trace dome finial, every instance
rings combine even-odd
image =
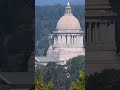
[[[68,0],[67,6],[70,6],[70,4]]]
[[[72,14],[71,11],[71,7],[69,1],[68,1],[65,14]]]

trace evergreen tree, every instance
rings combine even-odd
[[[85,64],[84,60],[85,62],[85,57],[83,56],[79,56],[74,58],[73,58],[68,61],[66,65],[60,65],[54,62],[50,62],[45,66],[40,66],[36,67],[35,71],[36,69],[36,72],[35,73],[37,78],[41,75],[39,74],[43,72],[44,80],[43,79],[44,83],[44,84],[48,84],[51,79],[54,85],[55,86],[51,89],[54,90],[69,90],[70,86],[72,82],[72,81],[76,81],[79,77],[80,73],[79,71],[82,69],[84,69],[84,64]],[[64,68],[67,67],[66,69]]]
[[[120,70],[118,69],[119,70],[113,69],[106,69],[102,71],[98,73],[99,72],[94,73],[94,74],[89,76],[89,77],[86,78],[86,90],[120,90]]]
[[[71,90],[85,90],[85,72],[86,71],[82,70],[81,69],[79,78],[76,82],[72,82],[70,89]]]
[[[53,82],[51,80],[46,86],[44,83],[43,79],[43,75],[41,74],[39,79],[36,79],[35,77],[35,90],[51,90],[53,87]]]

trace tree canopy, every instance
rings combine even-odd
[[[96,73],[86,78],[86,90],[120,90],[120,70],[110,69],[106,69],[104,70],[100,73]]]
[[[41,66],[39,69],[37,66],[35,75],[37,76],[41,75],[38,73],[43,72],[44,80],[45,84],[49,83],[50,79],[51,81],[52,79],[54,86],[52,90],[69,90],[70,86],[72,82],[72,81],[76,81],[79,77],[79,71],[83,69],[84,69],[84,63],[85,65],[84,60],[85,59],[84,56],[80,56],[73,58],[68,61],[66,65],[60,65],[54,62],[50,62],[45,66]]]
[[[39,78],[40,79],[36,79],[35,77],[35,90],[51,90],[53,87],[53,82],[51,80],[46,86],[44,83],[43,79],[43,75],[41,74]]]
[[[85,90],[85,71],[84,70],[80,70],[79,80],[78,78],[76,81],[77,82],[72,82],[70,89],[71,90]]]

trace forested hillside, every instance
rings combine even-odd
[[[55,5],[53,6],[36,6],[35,13],[35,37],[36,41],[35,39],[36,45],[36,55],[45,55],[47,49],[49,45],[48,42],[48,34],[51,34],[55,29],[57,22],[62,15],[63,17],[65,10],[65,6],[59,5]],[[76,5],[72,5],[74,6],[70,6],[72,7],[72,11],[74,15],[75,16],[77,17],[81,24],[82,29],[84,30],[85,14],[85,8],[84,6]]]

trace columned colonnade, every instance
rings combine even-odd
[[[102,42],[110,42],[115,40],[115,35],[113,35],[114,31],[115,24],[113,24],[114,21],[110,22],[103,22],[105,23],[101,22],[86,22],[86,25],[85,38],[86,43],[94,43],[99,42],[97,43]]]
[[[55,34],[54,39],[54,45],[80,45],[80,37],[84,35],[82,33],[80,34]]]

